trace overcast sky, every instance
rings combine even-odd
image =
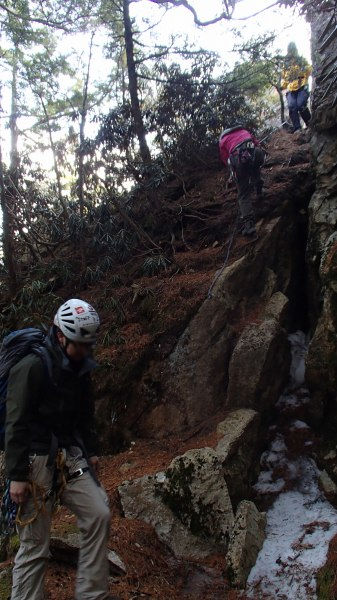
[[[232,21],[226,21],[206,27],[195,28],[192,15],[183,7],[175,8],[167,12],[162,24],[165,28],[167,35],[177,33],[188,35],[190,39],[205,48],[218,52],[220,56],[230,64],[233,62],[232,47],[238,40],[237,36],[231,33],[233,27],[240,28],[242,35],[246,39],[267,31],[275,31],[277,35],[275,47],[285,53],[289,41],[295,41],[301,54],[310,60],[310,27],[303,17],[300,17],[297,10],[281,8],[279,7],[270,9],[250,19],[241,20],[271,5],[273,0],[238,0]],[[203,19],[210,19],[221,12],[221,0],[192,0],[191,4],[197,8],[198,15]],[[139,19],[145,17],[154,19],[160,14],[157,6],[145,0],[141,0],[131,5],[133,15]]]

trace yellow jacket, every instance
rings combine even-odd
[[[284,70],[283,69],[282,74],[281,85],[282,89],[286,89],[291,92],[297,91],[300,88],[308,83],[308,79],[312,71],[312,67],[309,65],[305,68],[301,68],[299,65],[295,64]]]

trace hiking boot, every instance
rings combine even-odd
[[[264,186],[260,185],[256,187],[256,196],[259,200],[260,199],[263,197],[263,187]]]
[[[303,108],[305,109],[300,110],[300,114],[307,127],[308,127],[311,119],[311,113],[308,107]]]
[[[255,221],[253,217],[249,217],[244,220],[244,223],[242,231],[242,235],[246,237],[255,236],[256,234]]]

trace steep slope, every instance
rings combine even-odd
[[[306,325],[304,252],[306,244],[307,206],[315,185],[306,135],[291,136],[280,130],[272,139],[264,172],[266,191],[263,201],[257,204],[259,240],[250,244],[235,232],[236,208],[235,190],[224,191],[223,172],[203,172],[185,197],[177,197],[178,204],[197,198],[198,210],[211,211],[203,219],[207,240],[202,244],[196,240],[194,227],[184,223],[184,241],[174,254],[174,265],[160,275],[132,280],[130,287],[114,285],[113,296],[123,308],[125,323],[120,325],[119,334],[123,339],[98,351],[103,366],[97,376],[99,402],[97,414],[106,448],[127,446],[125,452],[103,458],[101,477],[112,501],[113,513],[111,546],[119,553],[127,567],[127,575],[117,580],[112,588],[125,599],[144,595],[159,600],[170,598],[212,598],[235,597],[226,559],[229,532],[233,526],[233,516],[208,518],[214,513],[213,499],[204,514],[200,508],[218,480],[209,480],[208,473],[218,472],[232,513],[254,508],[239,503],[255,497],[253,487],[259,472],[259,456],[268,443],[267,428],[274,414],[276,401],[288,377],[290,359],[287,331]],[[149,497],[138,495],[128,504],[135,483],[151,495],[152,476],[159,472],[174,476],[164,494],[170,508],[162,509],[155,498],[147,505]],[[213,467],[193,476],[195,481],[183,504],[175,505],[175,494],[180,488],[171,487],[176,476],[190,477],[193,460],[212,460]],[[68,580],[51,564],[49,575],[49,597],[54,598],[51,582],[58,578],[65,587],[56,593],[60,600],[68,600],[75,571],[68,569]],[[86,291],[86,296],[97,304],[110,292],[108,275],[105,283]],[[54,523],[54,530],[66,534],[74,528],[73,519],[63,512]],[[244,578],[256,559],[257,546],[242,569]],[[215,543],[216,524],[224,523],[224,537]],[[223,492],[218,491],[221,499],[218,509],[225,510]],[[190,540],[184,547],[177,531]],[[228,262],[223,269],[224,259],[231,242]],[[210,298],[207,292],[217,276]],[[196,505],[192,494],[197,494],[201,503]],[[163,514],[172,525],[163,523]],[[186,472],[180,457],[185,457]],[[192,525],[191,514],[198,516]]]
[[[307,206],[314,185],[307,141],[303,135],[294,138],[281,131],[272,138],[264,173],[266,192],[264,200],[257,203],[259,241],[250,245],[235,232],[237,210],[235,189],[231,188],[226,192],[223,171],[198,173],[197,183],[187,193],[175,200],[175,205],[192,204],[199,206],[193,219],[185,217],[183,242],[175,249],[174,262],[163,274],[151,277],[133,278],[130,285],[111,288],[108,278],[98,289],[87,290],[86,295],[103,307],[106,296],[110,294],[122,309],[125,323],[118,328],[118,343],[100,351],[102,367],[97,379],[101,399],[98,414],[106,447],[115,447],[122,442],[124,436],[161,437],[199,428],[208,417],[225,408],[225,391],[228,381],[228,367],[231,354],[239,337],[250,322],[257,324],[264,320],[263,312],[273,294],[280,291],[289,298],[288,324],[306,321],[304,252],[306,241]],[[224,260],[233,238],[227,265],[234,265],[230,274],[223,273],[213,289],[212,298],[207,299],[208,290]],[[103,310],[103,317],[109,322],[111,311]],[[227,407],[233,403],[229,397]]]

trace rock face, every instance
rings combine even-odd
[[[315,67],[316,84],[313,96],[312,147],[316,165],[317,181],[316,189],[309,206],[310,215],[307,257],[309,272],[309,297],[313,334],[307,361],[307,377],[314,401],[328,405],[332,408],[331,415],[336,413],[337,365],[336,357],[337,347],[337,233],[336,227],[337,217],[337,109],[336,98],[337,90],[336,81],[337,41],[336,36],[332,35],[334,27],[330,10],[311,15],[313,52]]]
[[[281,305],[286,302],[284,297],[293,286],[297,251],[294,247],[298,243],[295,223],[285,217],[276,217],[265,224],[264,234],[251,251],[224,269],[214,286],[211,298],[206,299],[180,338],[172,353],[161,368],[158,385],[162,394],[162,400],[143,416],[139,423],[139,431],[157,437],[173,432],[182,431],[195,426],[225,405],[226,390],[229,377],[232,381],[227,403],[228,408],[242,406],[264,408],[267,403],[267,395],[271,394],[273,401],[284,382],[284,374],[288,366],[286,339],[281,327],[281,314],[274,319],[262,316],[263,324],[259,323],[261,314],[272,297],[275,305],[271,304],[269,310],[277,310],[277,304],[282,297]],[[249,351],[253,354],[260,352],[259,372],[253,374],[254,379],[246,399],[236,393],[237,387],[234,383],[236,364],[236,356]],[[247,329],[239,340],[236,354],[231,358],[244,322],[251,323],[251,329]],[[261,388],[266,382],[268,368],[271,389],[261,398]],[[250,351],[248,340],[252,340]],[[253,384],[259,388],[252,390]]]
[[[233,511],[226,483],[224,479],[224,471],[216,453],[210,447],[188,451],[183,455],[174,459],[165,473],[165,480],[162,486],[158,486],[157,490],[162,500],[193,534],[203,538],[212,540],[216,543],[225,547],[227,544],[229,531],[233,522]]]
[[[249,409],[239,409],[233,411],[227,415],[226,419],[218,424],[218,432],[223,436],[216,446],[216,454],[224,469],[224,475],[234,510],[241,499],[249,496],[251,484],[255,481],[258,475],[259,467],[259,461],[256,457],[260,447],[259,433],[260,417],[256,411]]]
[[[204,448],[189,451],[183,455],[174,459],[167,470],[154,476],[143,477],[130,482],[125,482],[118,488],[125,517],[142,519],[154,527],[159,538],[170,546],[176,556],[191,558],[203,557],[220,548],[224,551],[228,542],[229,532],[233,524],[234,517],[231,503],[221,464],[215,452],[210,448]]]
[[[227,556],[228,574],[232,583],[235,587],[244,588],[250,571],[256,561],[258,554],[262,547],[265,537],[266,518],[265,513],[260,513],[257,509],[254,503],[243,500],[239,506],[235,518],[235,522],[231,534]]]
[[[212,542],[204,540],[192,534],[163,502],[158,494],[158,486],[164,477],[164,473],[153,476],[149,476],[130,481],[124,482],[119,488],[119,493],[122,506],[125,516],[129,518],[142,520],[153,526],[159,538],[169,546],[177,557],[190,558],[194,558],[205,557],[215,550],[215,546]]]
[[[251,324],[246,327],[240,337],[233,352],[229,366],[229,381],[226,405],[230,407],[236,406],[253,408],[263,413],[270,411],[277,400],[284,385],[288,378],[290,363],[290,349],[286,332],[281,326],[280,322],[288,305],[288,299],[281,293],[273,295],[266,309],[264,320],[259,324]]]
[[[229,413],[224,421],[218,424],[218,433],[222,436],[215,449],[205,448],[191,450],[173,460],[167,470],[152,476],[147,476],[131,481],[125,481],[118,489],[125,517],[143,520],[154,527],[159,538],[170,546],[177,557],[194,558],[207,556],[212,552],[226,552],[234,521],[233,507],[249,493],[250,485],[257,475],[257,466],[256,453],[259,446],[259,416],[256,411],[249,409],[237,409]]]

